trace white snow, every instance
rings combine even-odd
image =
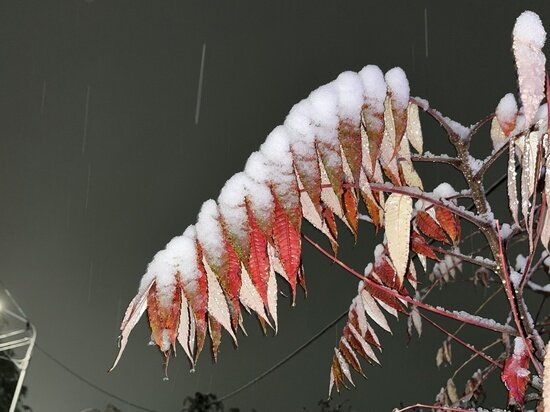
[[[260,183],[250,178],[248,174],[245,174],[247,178],[246,186],[247,194],[247,199],[249,200],[251,208],[256,218],[262,220],[268,219],[274,207],[273,197],[270,188],[264,183]]]
[[[349,121],[353,124],[359,125],[362,105],[364,100],[363,95],[364,90],[361,78],[357,73],[350,71],[342,72],[333,83],[338,96],[338,114],[340,119]]]
[[[219,210],[230,233],[240,241],[246,241],[248,233],[247,228],[247,215],[245,205],[246,188],[247,178],[243,171],[232,176],[225,184],[222,189],[218,198]]]
[[[522,337],[515,337],[514,342],[514,353],[513,351],[514,356],[518,356],[519,357],[524,356],[527,349],[525,345],[525,343]]]
[[[429,109],[429,101],[420,97],[416,96],[414,98],[418,106],[425,111]]]
[[[446,182],[443,182],[437,186],[432,192],[434,197],[439,199],[442,198],[447,198],[452,197],[458,194],[455,190],[450,184]]]
[[[517,19],[513,31],[513,35],[514,39],[527,43],[529,43],[540,49],[544,46],[546,38],[546,32],[538,15],[531,11],[524,11]]]
[[[410,90],[409,83],[404,71],[399,67],[395,67],[388,71],[385,75],[385,80],[392,97],[392,103],[399,109],[403,110],[408,106],[409,100]]]
[[[527,261],[526,257],[521,254],[518,254],[516,257],[515,268],[517,271],[522,272],[524,271]]]
[[[294,145],[294,141],[301,141],[305,142],[307,146],[312,146],[314,141],[314,136],[312,122],[313,109],[311,103],[306,99],[305,99],[294,105],[284,121],[284,125],[288,131],[290,139]]]
[[[460,138],[464,140],[469,134],[471,129],[462,125],[462,124],[447,117],[443,117],[446,123],[453,132]]]
[[[290,154],[290,138],[288,130],[285,126],[280,125],[275,128],[268,136],[263,144],[261,145],[260,150],[271,162],[286,169],[292,169],[292,157]]]
[[[510,237],[513,232],[513,228],[510,224],[506,223],[503,223],[500,227],[500,235],[503,241]]]
[[[308,99],[311,104],[312,110],[312,120],[315,126],[315,137],[322,141],[329,143],[337,142],[337,138],[336,131],[338,127],[338,115],[337,111],[338,99],[338,95],[333,83],[329,83],[329,84],[322,86],[315,90],[309,95]]]
[[[518,272],[514,270],[510,270],[510,279],[515,289],[516,289],[519,287],[522,277],[521,273]]]
[[[244,171],[249,177],[258,182],[269,182],[274,177],[274,173],[272,163],[262,152],[258,151],[252,153],[249,157],[246,163]]]
[[[195,238],[194,227],[190,225],[183,235],[175,237],[167,244],[165,248],[157,253],[149,264],[146,272],[141,281],[140,286],[139,293],[144,293],[151,281],[155,281],[160,305],[167,308],[171,305],[176,284],[176,274],[179,273],[184,282],[190,281],[195,279],[200,275],[197,265],[196,243]]]
[[[492,319],[484,318],[479,316],[473,315],[467,312],[463,311],[452,311],[452,313],[465,319],[487,326],[487,327],[503,331],[509,331],[513,328],[503,325]]]
[[[366,65],[358,74],[363,83],[364,93],[364,99],[365,103],[373,108],[373,111],[380,112],[384,112],[384,103],[387,93],[387,87],[383,73],[377,65]]]
[[[373,265],[372,263],[368,263],[364,270],[364,274],[367,276],[371,273],[373,269]]]
[[[496,111],[496,115],[497,119],[500,124],[510,124],[514,123],[517,115],[518,109],[517,103],[515,97],[512,93],[508,93],[500,100],[497,106]]]
[[[211,265],[220,266],[222,263],[220,259],[223,254],[224,246],[224,241],[222,229],[219,220],[219,213],[217,205],[215,201],[211,199],[204,202],[198,215],[196,226],[196,231],[198,240],[202,247]]]

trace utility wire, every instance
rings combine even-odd
[[[314,335],[307,341],[284,358],[256,377],[240,387],[216,400],[213,404],[218,403],[233,397],[266,377],[289,361],[300,353],[323,335],[341,320],[348,314],[348,309]]]
[[[303,344],[271,367],[263,372],[259,375],[240,387],[225,395],[211,404],[219,403],[233,397],[257,383],[281,367],[304,350],[322,336],[341,320],[347,316],[349,310],[346,310]],[[485,192],[487,197],[498,188],[503,182],[507,180],[507,173],[505,173],[490,186]],[[474,205],[473,202],[466,210],[473,210]]]
[[[140,410],[148,412],[158,412],[148,408],[134,403],[125,399],[102,388],[92,382],[79,374],[67,366],[62,362],[42,348],[40,345],[36,344],[36,348],[43,354],[53,362],[77,379],[99,392],[110,397],[119,401],[120,402]]]

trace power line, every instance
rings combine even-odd
[[[314,335],[307,341],[284,358],[256,377],[240,387],[216,400],[213,404],[226,400],[234,396],[255,384],[282,366],[300,353],[305,349],[328,331],[348,314],[348,309]]]
[[[133,407],[140,410],[148,412],[158,412],[148,408],[134,403],[125,399],[102,388],[92,382],[79,374],[67,366],[61,361],[49,353],[39,345],[36,343],[36,348],[43,354],[53,362],[77,379],[99,392],[104,394],[125,404]]]

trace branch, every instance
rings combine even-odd
[[[509,143],[510,139],[507,139],[499,146],[484,160],[482,165],[475,174],[474,178],[479,180],[483,178],[483,177],[486,172],[502,154],[506,152],[509,147]]]
[[[450,332],[445,329],[429,318],[422,314],[420,314],[421,317],[430,323],[435,327],[444,333],[449,337],[457,342],[466,348],[471,351],[477,356],[481,357],[498,368],[502,369],[502,366],[489,356],[475,348],[473,345],[467,343],[454,335]]]
[[[302,235],[305,240],[329,259],[360,280],[371,287],[381,292],[386,293],[398,299],[433,313],[461,322],[473,325],[485,329],[501,333],[507,333],[515,336],[518,333],[510,326],[498,324],[498,323],[481,317],[468,315],[464,312],[451,312],[441,308],[432,306],[410,297],[401,294],[395,290],[382,285],[363,275],[352,268],[331,254],[318,244],[306,235]]]
[[[432,247],[433,250],[440,253],[445,255],[449,255],[478,266],[486,268],[494,272],[498,271],[497,270],[497,265],[495,262],[480,256],[469,256],[459,253],[453,252],[443,248],[436,247]]]
[[[517,303],[517,299],[512,288],[512,283],[509,275],[507,263],[504,254],[501,238],[499,236],[498,238],[500,254],[499,256],[501,261],[500,265],[502,269],[504,289],[511,309],[514,322],[521,338],[523,339],[524,343],[528,349],[529,356],[539,376],[542,376],[543,369],[539,361],[534,356],[532,352],[530,343],[528,340],[524,327],[524,323],[521,322],[518,311]],[[528,323],[527,319],[524,320]]]
[[[468,140],[479,131],[480,128],[490,121],[495,117],[495,113],[491,113],[484,118],[479,121],[470,128],[470,132],[467,138]]]
[[[450,119],[444,116],[438,111],[426,105],[424,101],[419,100],[419,99],[411,96],[410,101],[415,104],[421,108],[439,123],[444,129],[448,135],[452,140],[460,140],[461,138],[455,130],[451,127],[450,122],[449,124]]]
[[[459,163],[458,159],[451,157],[443,155],[429,155],[427,152],[422,155],[411,155],[411,160],[417,162],[426,162],[446,164],[450,165],[459,170]]]

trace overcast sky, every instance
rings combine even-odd
[[[0,7],[0,276],[37,327],[40,346],[94,383],[122,397],[158,411],[178,411],[184,397],[198,390],[224,395],[260,373],[308,339],[347,308],[356,290],[356,281],[304,245],[304,263],[310,291],[307,300],[300,297],[294,309],[282,298],[279,335],[263,337],[254,318],[245,320],[251,337],[241,339],[238,351],[224,335],[218,365],[213,366],[206,349],[193,375],[182,355],[170,363],[168,383],[163,381],[162,356],[148,345],[148,327],[143,319],[132,335],[124,356],[114,373],[106,374],[115,356],[119,322],[151,257],[193,221],[203,201],[216,196],[226,180],[244,167],[245,160],[283,119],[291,107],[315,88],[334,79],[340,72],[378,63],[384,71],[399,65],[407,72],[413,94],[426,98],[439,110],[468,126],[492,111],[503,94],[516,90],[510,35],[515,19],[527,3],[550,28],[549,2],[489,1],[226,1],[51,1],[3,0]],[[343,395],[357,410],[388,410],[402,402],[431,401],[450,372],[435,370],[434,354],[443,336],[428,330],[424,338],[406,345],[403,320],[393,323],[397,336],[380,333],[384,347],[383,368],[367,368],[368,381],[359,380],[359,388]],[[227,403],[232,406],[263,411],[300,410],[326,397],[332,349],[341,333],[341,323],[280,370]],[[134,410],[84,385],[36,350],[28,373],[29,403],[37,411],[72,412],[113,403],[125,411]],[[357,247],[346,237],[340,257],[360,269],[372,258],[373,234],[364,226]],[[424,118],[426,148],[434,153],[450,151],[437,127]],[[196,125],[198,85],[204,44],[205,52],[200,109]],[[441,300],[451,306],[468,299],[443,290]],[[481,153],[490,146],[487,129],[474,149]],[[434,188],[436,175],[432,172],[426,176],[426,187]],[[466,296],[483,293],[470,287]]]

